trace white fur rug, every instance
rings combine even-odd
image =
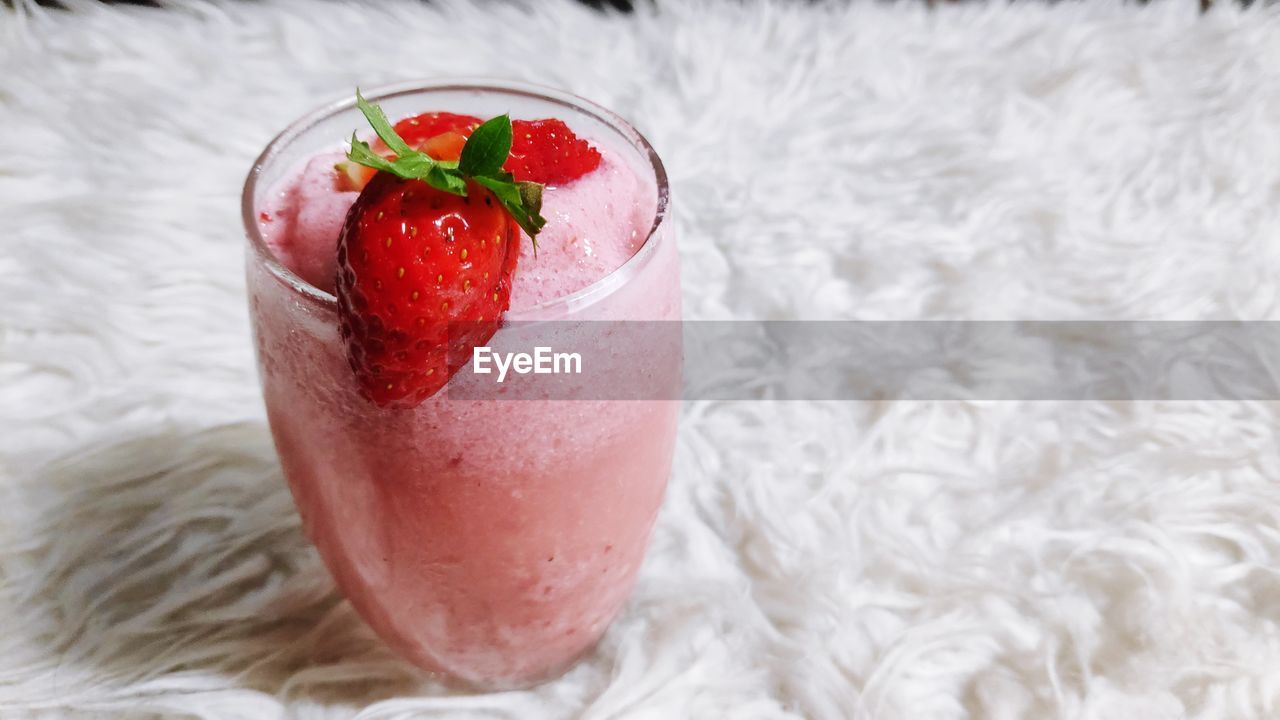
[[[18,3],[0,10],[0,677],[0,717],[447,718],[1259,718],[1280,713],[1280,405],[1261,403],[689,403],[684,416],[673,484],[638,591],[598,652],[564,678],[528,692],[449,696],[387,653],[340,600],[303,537],[273,456],[255,381],[244,300],[237,193],[250,160],[280,127],[320,102],[392,79],[487,74],[567,87],[630,116],[663,153],[675,182],[688,318],[1280,318],[1280,7],[1196,12],[1196,3],[970,6],[669,2],[631,17],[598,14],[564,0],[516,5],[398,0],[369,7],[284,0],[153,9],[82,4],[67,14]]]

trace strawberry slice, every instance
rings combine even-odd
[[[473,347],[486,342],[497,331],[510,300],[511,280],[519,254],[520,227],[534,239],[545,222],[538,213],[542,186],[515,182],[502,168],[511,147],[511,121],[502,115],[466,131],[450,129],[420,141],[423,150],[415,149],[392,128],[381,109],[366,102],[357,92],[357,103],[390,154],[387,158],[353,135],[349,162],[376,172],[349,211],[338,241],[338,267],[335,286],[342,339],[361,394],[379,407],[412,408],[438,392],[470,358]]]
[[[337,163],[334,167],[335,173],[335,186],[337,190],[344,192],[357,192],[363,189],[372,179],[377,171],[372,168],[348,160]]]
[[[575,134],[558,118],[530,121],[517,120],[513,122],[513,142],[510,156],[503,168],[513,174],[518,181],[530,181],[542,184],[562,185],[578,178],[596,169],[601,161],[600,152]]]
[[[448,132],[456,132],[462,135],[465,140],[481,123],[480,119],[472,116],[443,112],[429,112],[401,120],[395,124],[394,129],[410,147],[418,147],[427,140]]]
[[[457,161],[466,142],[467,136],[455,131],[449,131],[426,140],[417,148],[422,152],[437,160]]]

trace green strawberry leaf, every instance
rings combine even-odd
[[[431,169],[423,179],[434,187],[463,197],[467,196],[466,182],[465,178],[459,175],[456,169],[447,169],[438,165]]]
[[[541,219],[540,213],[542,202],[543,185],[528,181],[516,183],[516,185],[521,197],[523,207],[527,209],[531,215],[539,218],[545,225],[545,219]]]
[[[361,112],[373,128],[378,137],[398,156],[404,156],[414,152],[396,132],[380,106],[368,103],[357,89],[356,96],[356,103]]]
[[[388,171],[402,178],[421,180],[440,190],[462,196],[466,196],[465,179],[456,170],[422,153],[415,154],[400,157],[391,163]]]
[[[501,115],[488,120],[476,128],[468,138],[461,152],[458,168],[464,175],[475,176],[491,176],[501,172],[501,168],[506,161],[512,145],[512,126],[509,116]]]
[[[367,143],[359,140],[353,132],[351,143],[351,148],[347,155],[348,159],[359,164],[381,171],[395,172],[392,163],[374,152]]]
[[[536,237],[538,233],[547,222],[536,210],[531,211],[525,206],[521,191],[514,183],[489,177],[480,176],[472,178],[475,182],[489,189],[521,228],[528,234],[532,241],[535,254],[537,250],[537,242]]]

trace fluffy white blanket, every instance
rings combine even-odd
[[[255,380],[244,302],[237,195],[250,160],[279,127],[322,101],[388,80],[458,75],[518,78],[569,88],[630,116],[662,152],[674,177],[688,318],[1278,318],[1280,310],[1280,8],[1220,6],[1201,17],[1194,3],[962,6],[667,2],[629,17],[599,14],[565,0],[516,4],[208,2],[164,9],[80,4],[64,13],[21,1],[0,11],[0,692],[0,716],[271,718],[543,717],[634,718],[1246,718],[1280,713],[1280,419],[1272,403],[690,403],[685,409],[673,484],[639,588],[598,652],[562,679],[529,691],[473,696],[446,694],[386,652],[340,599],[302,535],[270,446]]]

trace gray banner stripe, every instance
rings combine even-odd
[[[1280,321],[688,321],[678,322],[556,322],[507,325],[493,338],[485,363],[469,363],[449,385],[450,396],[461,399],[704,400],[1280,400]],[[496,359],[504,353],[536,354],[537,347],[554,359],[577,355],[580,372],[517,373],[514,359],[500,383]]]

